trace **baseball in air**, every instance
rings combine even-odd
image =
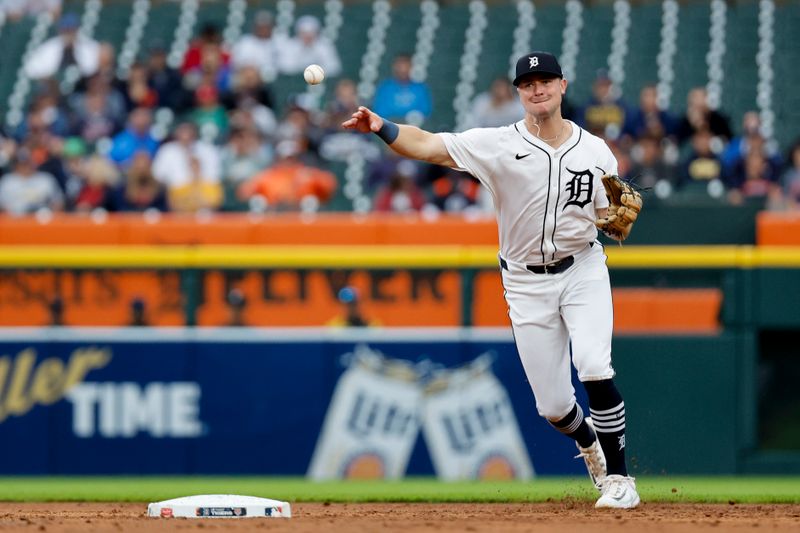
[[[321,66],[316,64],[312,64],[305,68],[304,73],[304,78],[307,83],[311,85],[315,85],[321,83],[324,79],[325,74]]]

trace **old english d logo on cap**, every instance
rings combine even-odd
[[[561,68],[555,56],[547,52],[541,52],[535,51],[520,57],[516,64],[516,75],[513,82],[514,86],[518,86],[521,78],[529,74],[538,73],[549,74],[558,77],[563,77]]]

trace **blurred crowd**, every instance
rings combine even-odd
[[[18,215],[47,211],[149,211],[196,213],[204,211],[314,211],[327,208],[344,187],[332,168],[343,168],[355,153],[367,162],[363,187],[373,211],[394,211],[491,209],[491,201],[470,175],[397,157],[373,138],[341,130],[340,125],[362,102],[389,119],[440,129],[432,121],[433,101],[428,84],[413,80],[411,56],[400,54],[392,59],[392,75],[378,82],[372,101],[360,102],[356,82],[341,76],[342,66],[335,46],[322,34],[319,19],[308,15],[299,17],[287,35],[276,31],[271,12],[258,11],[246,33],[230,46],[225,46],[219,26],[204,24],[188,47],[180,65],[170,66],[167,43],[146,42],[140,58],[124,70],[117,65],[118,50],[79,33],[80,18],[72,13],[61,13],[57,0],[7,2],[9,23],[33,10],[50,10],[57,19],[57,34],[32,51],[22,68],[32,82],[32,94],[21,121],[0,131],[0,211]],[[636,104],[624,100],[606,72],[597,72],[589,101],[579,105],[569,100],[564,107],[566,117],[607,140],[618,158],[620,173],[664,199],[676,194],[695,194],[737,204],[755,197],[774,210],[800,206],[800,141],[784,155],[763,135],[758,112],[746,112],[741,125],[733,125],[722,112],[711,109],[703,87],[689,92],[683,116],[659,109],[655,85],[643,87]],[[466,122],[459,128],[498,126],[518,121],[524,113],[509,79],[499,76],[474,101]],[[308,90],[276,102],[276,85],[291,76],[301,77],[303,68],[314,62],[324,67],[330,92]],[[76,83],[65,83],[72,73]]]
[[[800,142],[795,142],[786,154],[781,154],[776,143],[765,138],[759,113],[755,111],[744,112],[741,125],[733,125],[724,113],[710,107],[705,87],[695,87],[689,91],[683,116],[659,108],[656,85],[648,85],[641,89],[638,101],[634,106],[625,101],[605,71],[599,71],[593,81],[591,99],[581,108],[568,108],[568,116],[588,130],[605,138],[619,161],[619,173],[663,199],[677,193],[687,196],[715,198],[737,206],[748,200],[760,202],[769,209],[797,208],[800,196]]]

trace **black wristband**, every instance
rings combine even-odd
[[[388,144],[392,144],[397,138],[399,134],[399,126],[396,124],[386,119],[383,119],[383,124],[381,128],[376,132],[376,135]]]

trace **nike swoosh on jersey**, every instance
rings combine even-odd
[[[515,159],[518,160],[522,159],[532,154],[530,153],[528,153],[523,155],[517,154],[515,155]]]

